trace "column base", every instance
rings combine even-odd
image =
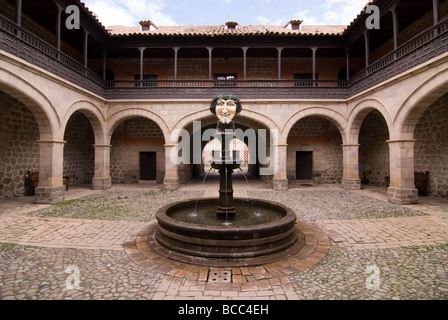
[[[272,182],[274,191],[275,190],[284,191],[288,190],[288,183],[289,183],[288,179],[273,179]]]
[[[35,188],[35,192],[34,203],[37,204],[55,204],[53,203],[63,202],[65,199],[65,186],[60,186],[58,187],[37,187]]]
[[[408,204],[418,204],[418,190],[416,189],[403,189],[390,187],[387,189],[387,193],[388,201],[395,204],[405,205]]]
[[[111,179],[109,178],[105,179],[97,178],[93,178],[92,183],[92,189],[95,190],[106,190],[111,188],[112,184]]]
[[[359,179],[342,179],[341,186],[342,189],[349,190],[360,190],[361,188],[361,180]]]
[[[179,189],[180,185],[179,180],[179,178],[174,178],[176,179],[170,178],[165,178],[163,182],[165,191],[166,190],[175,190]]]

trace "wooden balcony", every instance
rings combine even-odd
[[[243,99],[346,99],[447,52],[448,48],[448,18],[435,25],[372,64],[347,81],[309,80],[231,80],[227,81],[191,80],[164,81],[156,80],[116,81],[107,81],[86,67],[8,19],[0,14],[0,49],[92,92],[109,100],[156,99],[209,99],[218,94],[228,93],[237,95]]]

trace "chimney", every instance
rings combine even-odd
[[[149,31],[153,29],[157,29],[157,26],[149,20],[145,21],[141,21],[139,22],[141,27],[141,31]]]
[[[285,27],[285,28],[293,30],[301,30],[301,23],[304,21],[302,20],[292,20],[291,19]]]
[[[237,22],[229,21],[230,22],[226,22],[227,30],[236,30],[238,25],[238,23]]]

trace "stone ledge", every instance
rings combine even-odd
[[[341,186],[342,189],[349,190],[361,190],[361,180],[359,179],[342,179]]]
[[[389,187],[387,190],[387,193],[388,201],[392,203],[401,205],[412,204],[418,204],[418,190],[416,189],[405,189]]]
[[[65,186],[60,186],[58,187],[37,187],[35,190],[35,197],[34,202],[37,204],[52,204],[60,202],[63,202],[65,198]]]

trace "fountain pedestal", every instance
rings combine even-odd
[[[219,204],[216,212],[218,219],[227,220],[235,219],[236,212],[234,204],[232,175],[235,169],[240,168],[241,162],[237,159],[232,159],[230,155],[230,142],[235,138],[235,134],[233,130],[228,130],[226,131],[217,133],[216,138],[221,141],[221,158],[217,160],[213,160],[211,164],[212,168],[217,169],[220,175]]]

